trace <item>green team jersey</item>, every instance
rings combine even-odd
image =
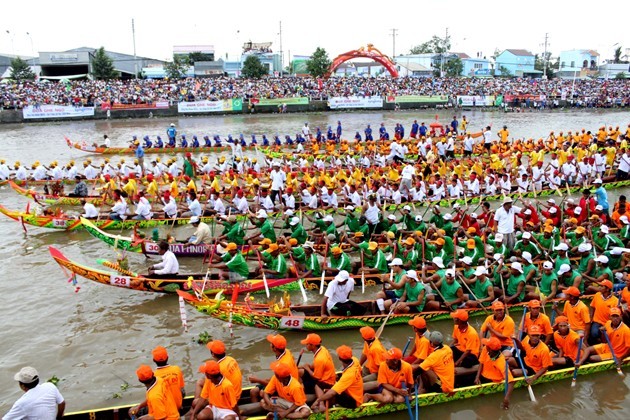
[[[517,293],[518,289],[518,285],[521,283],[525,284],[525,276],[522,274],[516,275],[518,276],[510,275],[507,284],[507,288],[506,292],[508,296],[513,296]],[[522,290],[518,297],[521,302],[525,296],[525,289],[524,286]]]
[[[482,251],[475,247],[475,248],[471,249],[465,248],[463,255],[466,256],[470,257],[472,260],[472,265],[478,265],[478,260],[484,256]]]
[[[595,236],[594,235],[593,242],[603,249],[608,250],[614,247],[624,247],[623,242],[619,238],[614,235],[610,234],[605,234],[603,237]]]
[[[598,266],[595,270],[595,275],[594,277],[598,278],[606,273],[607,277],[607,281],[608,280],[614,283],[615,279],[611,269],[609,268],[611,267],[604,267]]]
[[[406,302],[415,302],[419,300],[420,295],[425,288],[421,282],[417,281],[414,287],[408,281],[405,285],[404,290],[406,294]],[[424,307],[426,300],[426,294],[423,299],[416,307],[418,311],[422,311]]]
[[[274,244],[277,240],[276,236],[275,231],[271,222],[269,219],[265,219],[263,223],[261,224],[259,228],[263,237],[272,241]]]
[[[292,247],[291,252],[293,260],[298,263],[303,264],[305,263],[306,259],[306,255],[304,249],[301,247]]]
[[[286,277],[287,271],[287,266],[286,259],[283,255],[279,253],[276,257],[270,255],[270,260],[267,268],[276,272],[279,278],[283,278]]]
[[[609,250],[603,254],[608,257],[609,261],[608,264],[608,268],[612,270],[616,270],[620,268],[621,268],[622,256],[623,255],[616,255],[612,254]]]
[[[483,281],[478,280],[472,285],[471,289],[474,293],[477,299],[484,299],[489,297],[488,287],[493,287],[493,285],[487,277],[484,277]]]
[[[247,279],[249,276],[249,269],[246,260],[240,252],[237,252],[232,256],[229,252],[222,256],[222,261],[225,262],[229,270],[229,271],[237,273],[243,277]]]
[[[556,272],[558,271],[561,265],[566,264],[570,265],[571,267],[571,262],[569,258],[567,257],[562,257],[558,256],[555,260],[554,268]]]
[[[351,263],[350,259],[347,254],[342,252],[339,256],[334,256],[332,253],[329,258],[329,267],[334,268],[338,270],[345,270],[349,272],[351,271]]]
[[[588,254],[582,256],[579,261],[578,271],[580,274],[584,274],[587,272],[588,266],[590,261],[594,259],[594,257],[592,253],[588,253]]]
[[[535,276],[537,272],[537,266],[533,264],[526,264],[528,265],[524,265],[523,268],[524,273],[523,274],[526,280],[528,277],[530,272],[533,271],[534,271],[535,274],[533,275]]]
[[[408,214],[403,215],[401,222],[404,226],[406,231],[414,231],[418,230],[418,224],[415,220],[415,217],[408,213]]]
[[[238,245],[243,245],[244,241],[245,233],[239,223],[235,223],[228,228],[228,226],[226,226],[227,231],[225,232],[226,238],[228,242],[233,242]]]
[[[462,287],[456,280],[451,284],[447,284],[446,278],[443,278],[440,286],[440,290],[445,300],[448,302],[458,299],[457,292]]]
[[[547,297],[551,292],[552,283],[555,281],[556,283],[556,291],[557,287],[558,278],[555,270],[550,273],[552,274],[547,274],[543,271],[541,276],[540,287],[540,291]]]
[[[532,242],[525,244],[523,240],[519,240],[521,241],[517,241],[514,247],[514,251],[528,252],[533,256],[531,257],[535,257],[541,254],[541,252],[538,246],[537,246]]]
[[[404,248],[399,248],[404,250],[402,252],[400,255],[401,260],[402,258],[403,264],[405,264],[410,261],[411,261],[411,268],[415,267],[420,256],[420,253],[415,249],[407,250]]]
[[[322,271],[320,263],[315,253],[312,253],[310,256],[306,257],[306,259],[305,263],[306,269],[311,271],[313,277],[318,277],[320,276]]]
[[[393,280],[395,284],[397,284],[401,282],[403,276],[407,274],[405,270],[401,270],[401,272],[396,274],[395,272],[394,275]],[[395,295],[399,298],[403,296],[404,291],[404,287],[399,289],[394,289],[394,291]]]
[[[291,227],[291,238],[295,238],[297,240],[299,244],[304,244],[308,238],[308,235],[302,224],[298,223],[297,225]]]

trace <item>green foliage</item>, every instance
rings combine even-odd
[[[113,79],[119,77],[119,73],[115,70],[112,58],[107,55],[103,47],[100,47],[94,54],[92,61],[92,74],[96,80],[106,80]]]
[[[553,64],[551,62],[551,52],[547,52],[546,56],[544,55],[540,56],[535,54],[535,60],[534,69],[544,72],[546,66],[546,74],[549,78],[553,77],[554,72],[553,68]]]
[[[203,344],[204,345],[213,340],[212,336],[206,331],[200,332],[197,338],[193,338],[193,341],[195,341],[199,344]]]
[[[60,381],[60,379],[55,375],[52,376],[52,377],[47,380],[47,382],[49,382],[56,386],[58,386],[58,384]]]
[[[173,62],[167,62],[164,66],[165,72],[168,78],[173,79],[177,79],[185,77],[185,75],[190,65],[188,56],[178,55],[173,55]]]
[[[625,79],[627,77],[625,73],[626,72],[620,72],[615,75],[615,79]]]
[[[614,50],[614,58],[613,62],[616,64],[622,63],[621,58],[622,51],[622,47],[620,46]]]
[[[318,46],[316,50],[311,56],[310,60],[307,60],[306,65],[308,73],[313,77],[322,77],[326,75],[330,69],[332,62],[329,58],[326,50]]]
[[[447,61],[445,61],[444,68],[447,77],[457,77],[462,75],[463,69],[463,62],[458,56]]]
[[[504,66],[500,66],[499,69],[500,75],[503,76],[508,76],[506,77],[512,76],[512,75],[509,69]]]
[[[252,54],[253,55],[248,55],[243,64],[243,67],[241,71],[241,75],[246,78],[251,78],[258,79],[268,74],[267,68],[262,64],[260,60],[257,56]]]
[[[451,46],[450,36],[444,37],[444,38],[434,35],[430,40],[423,43],[415,46],[410,50],[410,54],[420,54],[435,53],[439,54],[444,53],[449,51]]]
[[[34,80],[36,76],[32,71],[30,67],[27,62],[19,57],[17,57],[11,60],[10,71],[10,78],[16,82],[20,82],[26,80]]]
[[[192,52],[188,54],[189,62],[190,65],[194,65],[194,62],[210,61],[214,61],[214,58],[212,54],[203,53],[199,52]]]

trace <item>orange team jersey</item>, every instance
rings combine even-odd
[[[495,358],[491,358],[486,347],[484,346],[479,357],[479,363],[481,367],[481,376],[493,382],[498,383],[503,382],[505,378],[506,360],[500,351]],[[510,370],[508,369],[508,382],[514,382],[514,378]]]
[[[232,410],[236,405],[238,401],[234,392],[234,387],[227,378],[223,377],[217,385],[213,384],[211,380],[206,379],[200,395],[203,398],[209,401],[211,405],[220,408]]]
[[[630,305],[630,291],[627,286],[621,291],[621,295],[622,301],[626,303],[626,305]]]
[[[153,418],[160,419],[175,420],[180,418],[178,410],[170,392],[162,379],[156,377],[156,381],[146,392],[146,399],[148,408],[148,412]]]
[[[406,387],[410,388],[414,386],[413,370],[410,364],[402,360],[401,363],[400,369],[396,371],[391,370],[386,363],[381,364],[380,368],[379,368],[377,380],[379,384],[388,384],[400,389],[402,388],[402,382],[405,382]]]
[[[574,361],[577,357],[578,346],[580,337],[578,333],[570,329],[569,330],[568,334],[565,336],[560,335],[557,331],[553,334],[554,341],[557,348],[562,351],[564,357],[567,357]]]
[[[603,325],[611,319],[609,314],[610,308],[618,305],[618,298],[611,294],[606,300],[603,296],[600,291],[594,296],[590,306],[594,309],[593,318],[593,322]]]
[[[281,398],[300,407],[306,404],[306,398],[304,389],[301,383],[296,378],[290,377],[288,384],[284,385],[274,374],[265,388],[264,392],[272,396],[275,392]]]
[[[469,325],[465,331],[461,331],[458,326],[454,326],[452,337],[453,335],[453,340],[457,342],[456,346],[460,351],[465,352],[468,350],[475,356],[479,356],[480,341],[479,336],[476,330],[470,325]]]
[[[539,342],[534,348],[529,342],[529,337],[527,337],[522,341],[522,345],[525,350],[526,354],[523,361],[536,372],[540,371],[542,369],[547,368],[553,365],[551,358],[551,354],[548,346],[541,340]]]
[[[331,356],[329,351],[324,346],[320,346],[320,347],[315,353],[313,359],[313,374],[314,378],[320,381],[331,385],[335,383],[336,379],[336,373],[334,364]]]
[[[488,316],[481,327],[481,332],[483,336],[489,328],[486,327],[491,326],[495,330],[506,337],[502,338],[497,337],[500,341],[502,346],[513,346],[512,337],[515,332],[515,324],[513,320],[507,313],[501,321],[495,320],[494,315]]]
[[[426,371],[429,370],[433,370],[438,377],[441,383],[441,388],[444,393],[448,393],[454,391],[455,369],[453,354],[451,348],[443,345],[442,347],[435,350],[420,364],[420,368]]]
[[[574,330],[579,331],[584,331],[586,327],[586,324],[590,323],[591,321],[590,313],[587,306],[581,301],[578,301],[576,305],[571,305],[570,301],[566,301],[563,311],[563,315],[568,318],[570,327]]]
[[[156,377],[160,378],[164,381],[165,385],[171,394],[178,409],[182,407],[183,396],[181,391],[185,386],[184,378],[181,370],[178,366],[170,365],[159,367],[158,366],[154,373]]]
[[[431,346],[430,341],[424,336],[418,337],[417,333],[414,340],[414,346],[415,350],[413,356],[417,359],[422,360],[426,359],[433,350]]]
[[[242,374],[239,367],[238,362],[234,358],[229,356],[226,356],[218,361],[220,369],[221,374],[228,379],[233,386],[234,392],[238,401],[240,397],[242,392]]]
[[[612,348],[616,357],[619,359],[625,356],[630,348],[630,328],[622,322],[620,324],[617,328],[613,329],[611,322],[610,320],[605,324],[605,328],[611,343]],[[594,346],[595,349],[598,355],[604,360],[612,359],[612,355],[609,348],[608,343],[604,342]]]
[[[363,353],[366,356],[367,360],[365,365],[371,373],[377,373],[381,364],[385,362],[385,355],[386,351],[380,341],[381,340],[376,339],[368,346],[368,342],[364,342]]]
[[[341,376],[337,382],[333,385],[332,389],[338,394],[345,393],[356,401],[358,408],[363,402],[363,379],[361,373],[361,367],[358,359],[354,357],[352,359],[352,363],[343,370]]]
[[[531,326],[535,325],[540,327],[542,335],[548,335],[554,333],[548,316],[542,313],[541,312],[535,320],[531,320],[531,314],[532,313],[528,312],[525,317],[525,321],[524,330],[528,331]]]
[[[283,363],[290,368],[291,372],[291,376],[292,376],[297,379],[299,379],[299,372],[296,364],[292,355],[291,351],[287,349],[285,349],[285,351],[278,357],[277,358],[277,362],[279,362]]]

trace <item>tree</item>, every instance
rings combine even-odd
[[[433,53],[440,54],[445,53],[449,51],[451,46],[450,35],[444,38],[434,35],[430,40],[419,45],[415,46],[410,50],[410,54],[424,54]]]
[[[614,64],[618,64],[622,62],[621,61],[622,47],[620,46],[616,48],[614,52],[614,58],[613,62]]]
[[[10,79],[20,82],[26,80],[34,80],[36,76],[31,69],[27,62],[19,57],[17,57],[11,60],[10,71]]]
[[[501,65],[499,68],[500,75],[506,77],[511,77],[512,75],[509,69],[504,66]]]
[[[92,74],[96,80],[106,80],[113,79],[119,77],[119,73],[115,70],[112,58],[108,56],[103,47],[100,47],[94,54],[92,61]]]
[[[306,61],[306,65],[308,73],[313,77],[321,77],[327,74],[329,70],[332,63],[328,56],[326,50],[318,46],[317,48],[309,60]]]
[[[250,78],[258,79],[263,76],[268,74],[268,70],[266,66],[263,65],[258,56],[251,54],[248,55],[243,64],[243,67],[241,73],[243,77]]]
[[[615,79],[625,79],[626,77],[626,76],[625,72],[620,72],[615,75]]]
[[[554,73],[553,66],[551,62],[551,52],[547,52],[546,54],[541,56],[537,54],[535,56],[535,62],[534,66],[535,70],[541,71],[541,72],[545,73],[545,67],[546,69],[546,74],[549,78],[553,77]]]
[[[189,62],[190,65],[194,65],[195,62],[214,61],[214,58],[212,54],[205,53],[199,52],[192,52],[188,54]]]
[[[447,77],[457,77],[462,75],[463,69],[463,61],[458,57],[448,59],[444,64],[444,70]]]
[[[174,55],[172,62],[168,62],[164,65],[164,69],[168,78],[177,79],[185,77],[186,72],[189,68],[189,60],[188,56]]]

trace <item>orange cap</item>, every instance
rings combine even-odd
[[[501,348],[501,344],[500,340],[496,337],[490,337],[492,338],[482,340],[483,344],[489,349],[495,351],[500,350]]]
[[[467,233],[472,234],[476,233],[476,228],[474,227],[470,227],[467,229]]]
[[[267,341],[268,341],[275,347],[279,349],[285,349],[287,344],[287,342],[285,338],[281,335],[277,334],[278,335],[268,335],[267,337]]]
[[[220,373],[220,368],[219,363],[213,360],[209,361],[208,361],[199,367],[199,372],[206,374],[212,375],[216,375]]]
[[[237,250],[238,248],[236,243],[230,242],[232,243],[228,243],[225,249],[227,250],[225,251]]]
[[[263,240],[258,243],[261,245],[269,245],[273,242],[268,238],[264,238]]]
[[[298,242],[296,238],[290,238],[289,240],[289,244],[293,246],[297,245],[298,243]]]
[[[339,247],[333,247],[331,251],[334,254],[340,254],[342,253],[342,249]]]
[[[322,341],[321,337],[317,334],[313,333],[309,334],[308,334],[304,340],[301,340],[301,344],[305,345],[309,344],[314,345],[319,345],[323,342]]]
[[[291,373],[290,369],[286,364],[281,362],[276,361],[272,363],[271,363],[270,367],[272,371],[273,371],[275,375],[281,378],[287,377],[291,375]]]
[[[475,242],[475,240],[471,238],[467,240],[467,248],[470,249],[474,249],[476,245]]]
[[[373,328],[368,326],[364,327],[363,326],[360,330],[361,337],[365,340],[370,340],[375,338],[375,332]]]
[[[505,305],[501,302],[500,301],[496,301],[492,303],[491,308],[493,310],[505,309]]]
[[[212,341],[207,343],[206,346],[211,353],[218,354],[225,354],[226,350],[225,344],[222,341],[218,340],[214,340]]]
[[[604,280],[598,283],[600,284],[600,285],[612,290],[613,288],[613,283],[609,280]]]
[[[541,304],[539,300],[532,300],[528,302],[528,307],[531,308],[540,308],[541,306]]]
[[[335,350],[337,354],[340,359],[347,360],[352,359],[352,350],[349,346],[345,345],[342,345]]]
[[[443,245],[445,244],[445,240],[442,238],[438,238],[434,241],[433,242],[438,245]]]
[[[166,349],[162,346],[158,346],[152,350],[152,356],[154,361],[159,362],[164,362],[168,360],[168,353]]]
[[[395,347],[387,351],[385,358],[388,360],[401,360],[403,355],[401,350]]]
[[[531,335],[540,335],[542,332],[541,327],[537,325],[533,325],[528,328],[528,334]]]
[[[150,380],[154,375],[152,370],[150,366],[146,365],[142,365],[137,369],[136,373],[139,380],[139,381],[144,382]]]
[[[614,306],[610,308],[610,315],[617,315],[621,316],[621,309],[619,307],[615,306]]]
[[[469,317],[468,311],[461,309],[456,310],[456,311],[451,313],[450,316],[454,319],[456,319],[462,321],[468,321]]]
[[[408,321],[408,324],[414,327],[419,329],[426,328],[426,322],[424,318],[419,316],[417,316]]]
[[[579,297],[581,293],[580,292],[576,287],[571,286],[564,290],[565,295],[573,296],[575,297]]]
[[[558,316],[555,321],[554,325],[559,325],[561,323],[569,323],[568,318],[565,316]]]
[[[267,251],[271,253],[279,249],[278,245],[276,243],[272,243],[270,244],[269,245]]]

